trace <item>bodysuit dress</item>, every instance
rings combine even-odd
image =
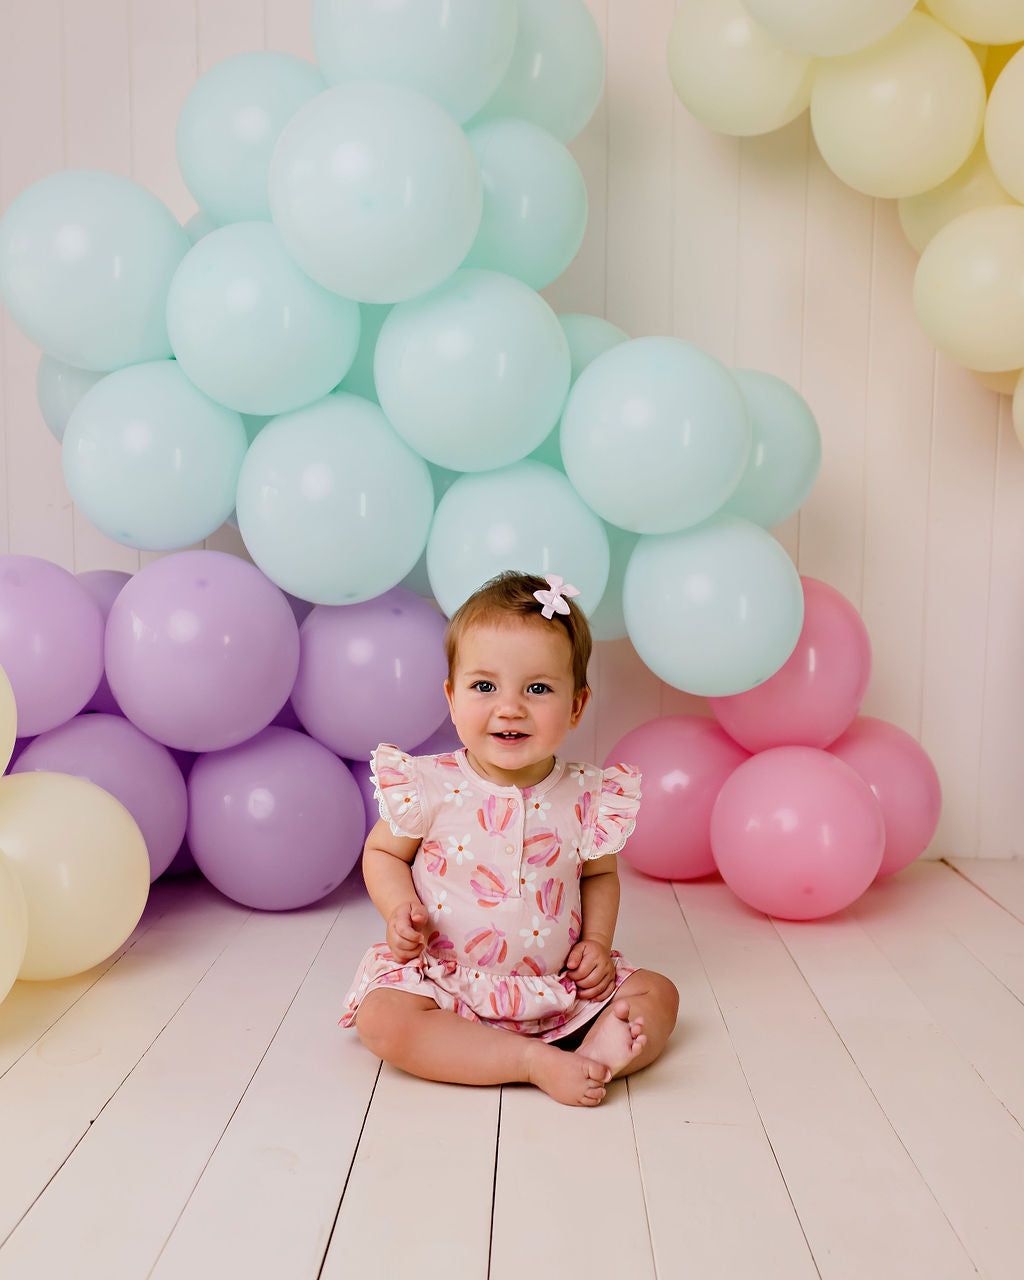
[[[474,1020],[549,1040],[559,1039],[592,1019],[615,993],[600,1001],[581,999],[564,963],[581,930],[580,880],[584,861],[618,852],[634,828],[641,795],[639,770],[623,764],[603,769],[557,758],[550,775],[528,789],[500,785],[479,775],[468,762],[465,751],[413,758],[392,745],[380,745],[373,754],[372,767],[380,812],[395,835],[423,839],[411,867],[416,893],[429,912],[426,947],[419,957],[402,965],[382,942],[365,953],[347,997],[341,1026],[352,1027],[362,997],[377,987],[392,987],[432,998],[438,1006]],[[635,971],[613,950],[616,988]]]

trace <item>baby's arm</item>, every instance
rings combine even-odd
[[[417,839],[393,835],[387,822],[378,820],[365,842],[362,858],[363,875],[370,897],[387,923],[386,938],[390,951],[399,962],[406,963],[420,954],[425,944],[424,934],[429,916],[418,898],[412,878],[411,865],[421,841]]]
[[[576,984],[579,993],[584,999],[599,1000],[609,995],[614,985],[615,967],[610,955],[620,895],[616,861],[614,854],[584,862],[581,888],[582,935],[568,955],[566,967]]]

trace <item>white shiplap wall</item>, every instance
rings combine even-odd
[[[712,134],[676,102],[664,64],[674,0],[587,0],[606,40],[606,94],[589,126],[573,145],[591,196],[588,232],[577,260],[545,293],[556,310],[603,314],[633,335],[674,334],[697,342],[731,365],[768,369],[801,389],[818,417],[824,439],[823,471],[804,509],[776,533],[803,572],[835,585],[862,611],[873,643],[874,671],[864,711],[892,720],[923,740],[943,778],[945,810],[932,855],[1005,857],[1023,851],[1024,790],[1018,777],[1024,733],[1024,458],[1011,430],[1009,404],[933,352],[916,324],[910,299],[915,257],[902,238],[892,202],[872,201],[844,187],[822,164],[803,118],[773,135],[744,141]],[[174,133],[178,109],[198,73],[231,53],[266,47],[312,58],[308,6],[300,0],[6,0],[0,6],[0,210],[31,182],[59,168],[96,166],[127,174],[151,188],[184,222],[195,209],[174,164]],[[44,556],[76,571],[103,566],[134,570],[148,558],[107,541],[73,509],[63,485],[58,448],[41,422],[33,393],[37,353],[4,314],[0,342],[4,446],[0,454],[0,550]],[[600,646],[594,669],[599,697],[571,745],[577,754],[600,758],[626,730],[653,716],[701,707],[698,701],[660,684],[620,641]],[[240,552],[235,531],[225,527],[205,545]]]

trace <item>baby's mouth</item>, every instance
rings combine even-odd
[[[516,731],[503,731],[490,734],[491,736],[503,741],[516,741],[524,739],[529,735]]]

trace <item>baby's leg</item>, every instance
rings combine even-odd
[[[620,985],[614,998],[598,1017],[576,1052],[607,1065],[615,1076],[627,1075],[647,1065],[660,1055],[675,1024],[678,1007],[678,992],[670,980],[653,971],[637,970]]]
[[[378,988],[366,994],[357,1012],[356,1029],[364,1045],[383,1060],[420,1078],[457,1083],[488,1085],[517,1081],[533,1083],[560,1102],[591,1107],[601,1102],[610,1073],[606,1065],[593,1061],[584,1054],[569,1055],[538,1039],[469,1020],[453,1012],[439,1009],[431,999],[398,990]]]

